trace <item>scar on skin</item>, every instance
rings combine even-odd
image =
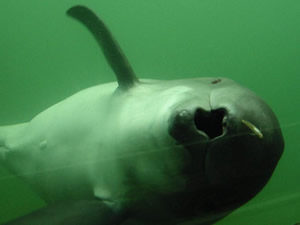
[[[244,120],[241,121],[257,136],[261,139],[263,138],[263,135],[261,131],[254,125],[248,121]]]
[[[217,79],[211,82],[212,84],[216,84],[222,81],[220,80],[222,79]]]

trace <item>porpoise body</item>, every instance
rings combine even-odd
[[[43,111],[27,123],[0,127],[0,163],[29,184],[49,205],[32,214],[13,221],[7,224],[47,224],[118,225],[133,217],[144,223],[176,224],[194,217],[200,218],[197,224],[211,224],[220,219],[252,198],[262,189],[271,176],[283,152],[284,144],[279,124],[275,115],[267,104],[251,91],[227,78],[200,78],[164,81],[158,80],[139,80],[130,66],[124,54],[105,25],[94,13],[84,6],[75,6],[68,10],[68,15],[82,22],[92,33],[102,49],[108,62],[116,74],[117,82],[98,85],[81,91]]]

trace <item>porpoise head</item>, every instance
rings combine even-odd
[[[187,174],[192,177],[188,190],[198,190],[196,194],[191,192],[201,200],[201,209],[220,213],[229,211],[240,206],[249,200],[259,192],[265,185],[270,178],[283,152],[284,144],[283,138],[279,124],[276,117],[268,105],[260,98],[251,91],[229,80],[220,78],[212,81],[206,86],[210,86],[210,90],[206,92],[205,104],[196,100],[183,103],[177,107],[169,121],[169,132],[172,137],[190,153],[191,158],[191,162],[186,169]]]

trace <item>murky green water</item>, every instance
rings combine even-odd
[[[241,1],[235,0],[171,0],[112,0],[60,1],[56,0],[34,1],[15,1],[1,0],[0,5],[0,125],[19,123],[28,121],[39,112],[77,91],[93,85],[116,80],[93,38],[87,31],[65,15],[65,10],[78,3],[89,6],[100,15],[115,35],[139,77],[155,79],[171,79],[210,76],[221,76],[233,79],[253,90],[268,102],[278,116],[284,134],[286,146],[283,156],[273,176],[267,186],[251,201],[218,223],[218,225],[292,225],[300,221],[300,119],[300,93],[299,89],[300,75],[300,1],[294,0],[264,0]],[[27,213],[45,204],[23,182],[1,169],[0,174],[0,223]]]

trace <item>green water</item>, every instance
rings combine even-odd
[[[80,3],[88,6],[100,15],[115,35],[139,77],[155,79],[171,79],[210,76],[224,76],[235,80],[251,89],[267,101],[277,115],[283,130],[286,145],[284,154],[273,176],[267,186],[251,201],[218,223],[220,225],[292,225],[300,221],[300,122],[299,118],[300,112],[300,0],[253,0],[249,1],[227,0],[97,0],[74,1],[70,0],[16,1],[0,0],[0,125],[19,123],[28,121],[39,112],[79,90],[97,84],[116,80],[113,75],[96,43],[87,31],[65,15],[65,11],[70,7]],[[27,213],[45,204],[24,183],[0,168],[0,223]]]

